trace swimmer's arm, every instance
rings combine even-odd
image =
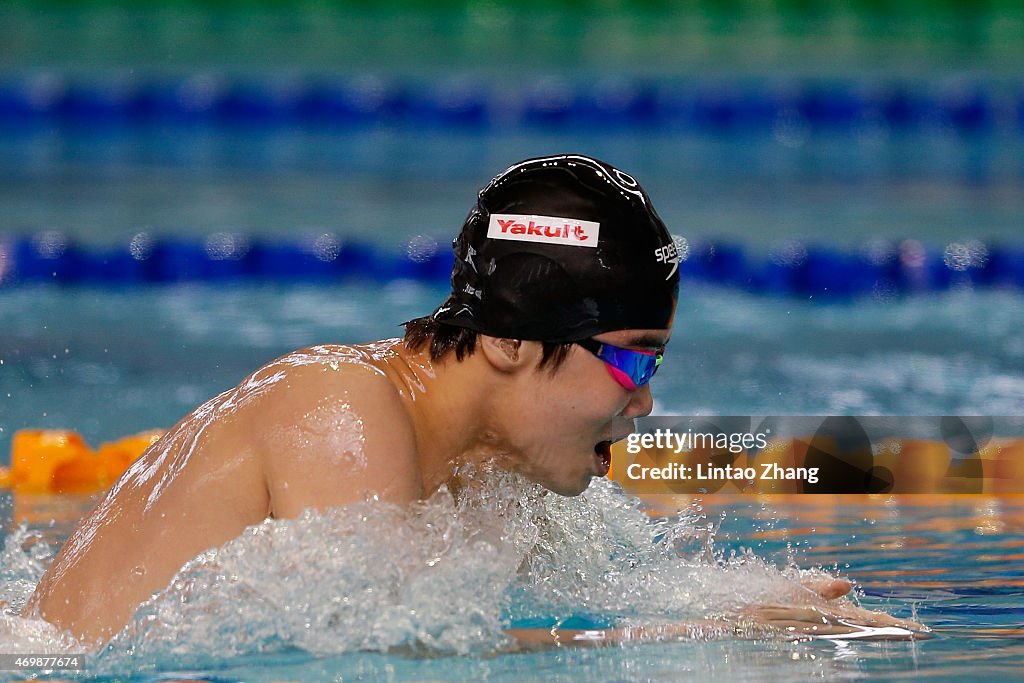
[[[506,632],[514,641],[513,650],[534,650],[564,647],[601,646],[637,643],[734,638],[760,638],[767,637],[899,640],[930,638],[930,629],[917,622],[897,618],[882,612],[870,611],[848,603],[823,607],[801,607],[781,605],[765,605],[748,609],[736,617],[695,620],[681,623],[651,624],[620,628],[585,630],[559,629],[510,629]]]
[[[709,621],[705,626],[698,622],[679,624],[669,624],[628,628],[619,628],[584,630],[576,629],[508,629],[506,632],[512,640],[511,651],[531,651],[567,647],[594,647],[625,644],[631,642],[652,642],[670,640],[686,640],[710,637],[712,628],[724,636],[733,631],[723,632]]]

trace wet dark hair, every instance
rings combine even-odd
[[[404,345],[411,350],[420,350],[429,343],[430,358],[436,361],[453,350],[459,362],[474,352],[478,333],[469,329],[440,323],[428,315],[408,321],[405,325]],[[539,364],[540,368],[549,367],[553,372],[562,364],[568,355],[572,343],[542,342],[542,357]]]

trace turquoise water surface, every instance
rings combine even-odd
[[[752,681],[829,680],[1019,680],[1024,661],[1024,505],[1020,498],[707,499],[636,502],[600,482],[578,500],[541,495],[521,482],[503,481],[458,505],[441,495],[412,515],[380,506],[263,525],[223,549],[199,558],[96,659],[82,679],[150,681],[180,678],[235,680]],[[606,158],[640,177],[675,234],[729,238],[765,254],[791,238],[855,249],[875,237],[916,239],[936,247],[969,237],[1007,243],[1019,238],[1024,218],[1020,136],[969,136],[941,130],[906,136],[869,128],[833,135],[737,135],[514,131],[504,134],[378,128],[330,133],[276,129],[249,132],[185,127],[166,130],[27,130],[0,138],[0,234],[58,230],[92,248],[122,242],[141,232],[199,239],[218,230],[281,238],[332,231],[396,249],[417,234],[444,242],[457,230],[479,186],[512,160],[575,149]],[[446,293],[441,283],[352,281],[314,286],[242,282],[130,287],[0,285],[0,461],[5,461],[16,429],[39,427],[78,429],[92,445],[152,427],[166,427],[269,360],[298,347],[329,342],[349,343],[398,336],[401,322],[431,311]],[[655,413],[741,415],[1021,415],[1024,410],[1024,299],[1017,290],[962,287],[941,292],[830,303],[684,285],[672,341],[654,384]],[[502,630],[515,623],[617,624],[692,619],[798,595],[800,571],[815,568],[852,579],[861,605],[918,620],[933,628],[933,639],[913,642],[848,642],[722,639],[504,654]],[[0,598],[17,607],[92,500],[1,494],[5,548],[0,564]],[[7,647],[70,647],[38,624],[3,613],[0,617],[0,654]]]
[[[233,680],[688,680],[895,679],[961,680],[967,673],[1014,681],[1023,657],[1024,590],[1019,575],[1024,513],[1020,499],[971,497],[761,501],[707,498],[701,502],[662,500],[651,520],[628,498],[601,485],[582,498],[544,502],[510,484],[479,505],[512,495],[557,525],[505,527],[501,543],[483,553],[469,543],[472,525],[495,515],[471,513],[454,534],[468,544],[462,555],[444,545],[442,570],[425,584],[414,565],[374,579],[392,602],[367,599],[354,613],[320,614],[314,606],[353,593],[367,567],[395,560],[401,542],[390,529],[406,523],[384,509],[358,516],[370,526],[353,528],[347,516],[306,519],[291,527],[269,527],[239,547],[218,554],[216,566],[199,566],[146,617],[145,609],[118,643],[90,665],[102,680],[156,680],[177,673]],[[25,427],[65,427],[80,430],[92,444],[151,427],[167,427],[202,400],[232,385],[256,366],[292,348],[323,341],[353,342],[398,334],[396,323],[430,309],[443,293],[441,288],[397,282],[382,287],[359,283],[336,287],[206,286],[148,287],[119,292],[104,289],[39,287],[8,290],[0,301],[5,353],[0,383],[4,451],[14,430]],[[1018,371],[1024,352],[1012,321],[1022,319],[1021,298],[1009,292],[962,292],[828,306],[695,287],[684,298],[666,363],[655,382],[656,413],[759,414],[785,405],[792,414],[917,414],[1011,414],[1024,393]],[[688,619],[756,601],[785,600],[797,570],[816,567],[853,579],[860,604],[924,622],[935,630],[933,640],[889,643],[725,639],[500,655],[500,630],[520,620],[608,625],[630,620]],[[9,546],[4,557],[4,594],[17,605],[91,500],[4,495],[7,535],[21,518],[46,541],[26,551]],[[408,617],[409,609],[444,627],[438,632]],[[672,549],[657,540],[667,527],[681,539]],[[366,621],[389,615],[383,627],[364,633]],[[8,617],[6,628],[24,637],[26,625]],[[285,582],[298,561],[305,583]],[[666,506],[684,514],[661,517]],[[429,555],[431,544],[412,542]]]

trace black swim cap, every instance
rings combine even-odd
[[[498,337],[554,342],[570,342],[618,329],[666,329],[672,322],[678,290],[678,253],[672,238],[639,184],[631,176],[599,160],[579,155],[563,155],[526,160],[510,167],[484,187],[453,244],[456,258],[451,280],[452,294],[431,316],[436,321]]]

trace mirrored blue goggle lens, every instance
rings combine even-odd
[[[656,351],[640,351],[620,348],[606,344],[602,344],[597,356],[618,371],[612,373],[623,386],[629,389],[635,389],[648,383],[654,375],[662,361],[663,355],[663,348]]]

